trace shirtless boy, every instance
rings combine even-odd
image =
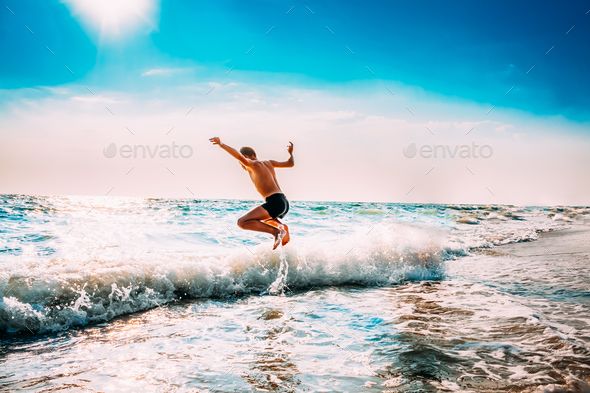
[[[286,245],[290,240],[288,227],[279,221],[279,218],[283,218],[289,210],[289,202],[279,187],[274,168],[288,168],[294,166],[293,145],[290,141],[287,150],[290,156],[287,161],[263,160],[258,159],[254,150],[250,147],[242,147],[239,151],[221,142],[219,137],[209,138],[214,145],[218,145],[239,161],[243,168],[248,172],[255,187],[265,200],[265,203],[257,207],[238,219],[237,225],[243,229],[268,233],[273,235],[275,239],[273,249],[277,248],[279,244]]]

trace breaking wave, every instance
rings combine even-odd
[[[346,237],[342,240],[322,241],[304,238],[300,244],[293,243],[273,252],[268,243],[252,247],[239,247],[222,253],[206,256],[193,256],[180,253],[145,253],[109,259],[72,260],[65,258],[53,258],[48,261],[31,260],[13,271],[4,271],[0,286],[3,296],[0,306],[0,331],[5,333],[26,332],[40,333],[111,320],[118,316],[157,307],[170,302],[187,298],[223,298],[252,294],[284,294],[313,287],[338,286],[344,285],[373,286],[393,285],[409,280],[434,280],[443,278],[445,273],[445,260],[464,254],[460,249],[454,249],[447,244],[448,234],[445,230],[415,226],[394,224],[389,226],[377,226],[371,230],[372,236],[358,234]]]

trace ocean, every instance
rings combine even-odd
[[[590,278],[590,211],[588,207],[315,202],[293,201],[284,222],[290,227],[291,243],[273,252],[271,236],[238,229],[236,219],[261,202],[246,200],[220,200],[0,195],[0,390],[30,392],[82,391],[101,392],[336,392],[541,391],[590,391]]]

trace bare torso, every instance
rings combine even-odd
[[[247,167],[243,165],[244,169],[248,171],[249,175],[257,190],[262,196],[264,198],[276,193],[282,193],[278,183],[273,165],[269,161],[257,160],[252,160],[253,164],[251,166]]]

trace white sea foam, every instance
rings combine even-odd
[[[268,239],[251,232],[234,230],[235,219],[255,203],[240,201],[158,200],[138,198],[85,198],[6,196],[0,207],[2,236],[0,240],[0,249],[7,260],[0,264],[0,331],[26,331],[41,332],[108,320],[123,314],[149,309],[181,298],[192,297],[220,298],[250,294],[276,294],[314,287],[346,285],[372,286],[391,285],[407,280],[437,279],[444,276],[446,259],[469,255],[473,249],[509,243],[536,240],[539,232],[567,227],[589,212],[587,208],[557,207],[553,208],[459,205],[414,205],[303,202],[294,203],[288,217],[293,241],[283,249],[271,251]]]
[[[4,270],[2,280],[4,298],[0,305],[0,326],[4,331],[13,332],[27,330],[38,332],[66,329],[72,326],[109,320],[120,315],[152,308],[180,298],[219,297],[266,293],[277,294],[306,288],[339,285],[376,286],[393,284],[408,280],[437,279],[445,274],[445,259],[453,256],[453,249],[446,244],[447,232],[437,229],[405,225],[377,226],[371,230],[372,236],[359,233],[338,241],[321,241],[308,238],[275,251],[266,244],[250,247],[241,247],[228,252],[204,257],[181,254],[147,253],[124,258],[118,257],[85,260],[51,259],[49,263],[32,260],[11,271]],[[27,278],[27,270],[32,268],[34,273]]]

